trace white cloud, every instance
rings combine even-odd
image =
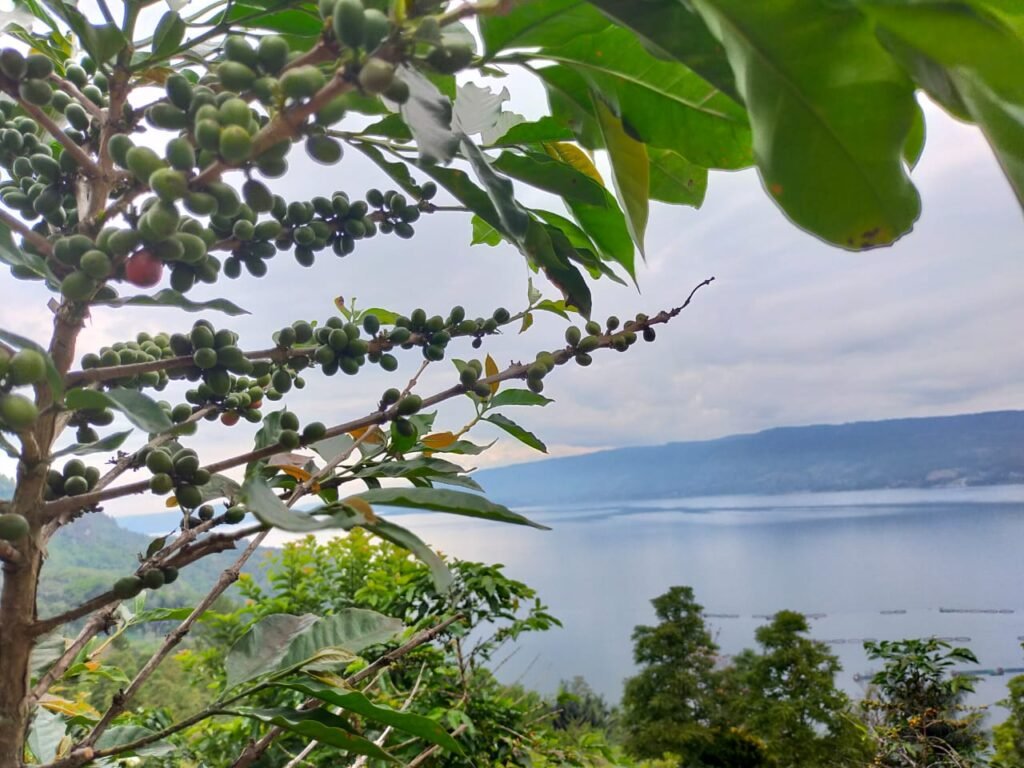
[[[1024,355],[1017,338],[1024,321],[1020,211],[978,131],[954,122],[929,105],[929,144],[914,176],[921,189],[925,211],[914,232],[892,248],[857,254],[830,248],[792,227],[763,193],[754,172],[713,174],[706,206],[700,211],[656,205],[652,213],[647,264],[638,268],[640,292],[602,281],[594,286],[595,314],[629,316],[678,304],[696,283],[712,274],[718,279],[650,345],[640,345],[627,355],[599,354],[588,370],[569,365],[549,378],[545,393],[557,401],[543,409],[518,409],[508,414],[541,437],[560,455],[599,447],[704,438],[779,425],[1024,407]],[[272,331],[298,317],[322,319],[333,312],[334,296],[407,312],[418,305],[438,314],[461,302],[472,315],[486,315],[497,306],[521,307],[528,271],[513,248],[469,247],[468,216],[442,213],[422,218],[413,242],[381,237],[362,243],[349,258],[321,255],[314,270],[303,270],[285,253],[272,260],[269,279],[231,281],[195,289],[197,299],[225,294],[255,312],[247,318],[208,317],[242,333],[245,346],[266,346]],[[353,377],[308,375],[309,385],[291,404],[303,420],[339,421],[372,410],[381,391],[395,382],[376,371]],[[355,194],[384,181],[364,159],[350,152],[340,177],[311,164],[298,149],[282,194],[305,199],[342,187]],[[98,309],[86,325],[79,352],[127,336],[127,329],[183,330],[195,319],[177,312]],[[12,280],[0,273],[0,325],[44,339],[51,323],[44,289]],[[500,363],[531,357],[540,347],[558,345],[565,322],[544,315],[530,334],[491,339],[485,347]],[[239,426],[232,430],[203,430],[211,461],[247,448],[252,432]],[[477,466],[536,458],[506,437]],[[442,407],[437,426],[458,429],[472,414],[467,402]],[[431,366],[421,381],[424,392],[450,384],[452,370],[447,362]],[[418,362],[414,353],[405,353],[400,371],[410,374]],[[452,354],[468,357],[473,351],[454,345]],[[512,103],[513,109],[531,113],[531,104]]]

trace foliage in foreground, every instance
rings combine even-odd
[[[26,337],[24,328],[0,329],[0,448],[19,463],[13,499],[0,507],[0,658],[0,766],[34,763],[70,768],[164,750],[166,738],[215,715],[243,717],[253,738],[231,764],[252,765],[284,732],[372,759],[391,757],[349,723],[352,716],[393,726],[459,756],[461,748],[437,722],[376,703],[356,689],[398,657],[371,653],[405,631],[403,620],[354,606],[326,616],[271,613],[247,630],[225,659],[226,685],[200,710],[177,722],[133,722],[128,711],[141,689],[231,584],[269,530],[364,529],[419,556],[442,594],[458,579],[418,537],[378,514],[383,507],[409,507],[525,525],[531,521],[483,498],[458,458],[481,451],[466,435],[484,421],[540,451],[544,443],[505,414],[507,408],[545,405],[546,379],[557,367],[649,340],[689,304],[628,319],[593,320],[589,280],[635,278],[652,200],[699,206],[709,170],[757,166],[769,195],[796,224],[840,247],[858,250],[890,243],[910,230],[920,206],[908,174],[925,144],[919,89],[961,119],[979,123],[1018,194],[1022,188],[1022,16],[1010,4],[965,0],[940,3],[824,2],[549,0],[460,4],[427,0],[326,0],[268,5],[220,0],[201,9],[166,10],[145,0],[98,1],[95,17],[58,0],[20,0],[4,21],[0,68],[0,257],[16,279],[39,281],[52,295],[53,333],[45,344]],[[235,331],[207,317],[171,328],[126,329],[124,339],[94,351],[75,348],[87,319],[125,306],[239,314],[246,311],[229,299],[186,296],[198,287],[268,274],[283,251],[308,268],[329,254],[346,258],[377,235],[409,239],[433,214],[471,214],[474,243],[510,243],[558,294],[528,286],[526,304],[514,311],[339,306],[327,316],[283,317],[267,348],[243,347]],[[42,617],[35,597],[47,544],[56,531],[112,500],[151,492],[182,511],[181,528],[155,541],[111,588],[56,615]],[[51,697],[68,679],[88,678],[104,630],[122,638],[133,626],[159,620],[176,624],[104,711],[81,710]],[[391,374],[412,349],[423,362],[360,414],[303,414],[269,405],[302,391],[306,375],[356,375],[371,365]],[[298,142],[314,161],[332,166],[358,151],[385,173],[392,190],[327,190],[309,200],[288,200],[274,193]],[[194,561],[238,546],[245,547],[209,593],[190,609],[145,609],[130,600],[174,582]],[[479,348],[547,311],[569,320],[563,339],[541,346],[533,360],[500,366],[491,354],[451,358],[451,347]],[[513,68],[536,78],[549,95],[549,114],[531,123],[511,111],[483,79]],[[251,451],[213,460],[204,429],[244,421],[260,425]],[[447,358],[454,364],[449,387],[433,393],[416,392],[422,367]],[[456,398],[468,405],[468,423],[435,425],[436,404]],[[451,626],[437,615],[402,648],[405,656]],[[532,209],[518,200],[516,183],[551,196],[551,205]],[[608,185],[587,152],[605,152],[612,170]],[[257,706],[273,696],[293,697],[284,708]],[[339,672],[358,658],[368,665],[342,679]],[[478,22],[482,51],[464,23]]]

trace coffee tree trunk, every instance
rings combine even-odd
[[[25,742],[29,724],[30,661],[36,638],[34,628],[37,612],[37,590],[49,530],[42,512],[44,491],[51,447],[63,424],[63,417],[53,408],[41,408],[41,415],[32,431],[32,438],[24,441],[16,477],[16,488],[10,511],[20,514],[29,521],[32,532],[17,543],[18,559],[4,564],[3,586],[0,595],[0,728],[0,768],[14,768],[22,764]],[[59,374],[63,376],[71,367],[80,321],[61,310],[55,320],[55,328],[49,352]],[[40,385],[37,400],[42,407],[51,402],[53,398],[46,385]]]

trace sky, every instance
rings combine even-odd
[[[599,353],[590,369],[564,366],[544,382],[553,404],[508,414],[546,441],[550,455],[568,455],[602,448],[702,439],[781,426],[1024,408],[1024,347],[1018,341],[1024,322],[1024,221],[1009,187],[979,133],[926,104],[929,141],[913,176],[923,198],[923,213],[913,232],[892,247],[854,254],[825,245],[790,224],[762,190],[755,171],[712,174],[706,201],[700,210],[654,204],[648,229],[646,260],[637,269],[638,289],[603,280],[593,285],[595,317],[650,313],[679,304],[695,284],[712,275],[717,279],[651,344],[639,344],[626,354]],[[228,297],[254,313],[241,319],[206,314],[216,325],[241,332],[243,348],[267,348],[271,331],[297,319],[327,319],[337,296],[406,313],[418,306],[443,315],[457,302],[476,317],[503,305],[514,311],[524,307],[528,269],[513,247],[470,246],[470,216],[457,212],[422,217],[413,240],[377,236],[342,260],[327,251],[309,271],[279,253],[262,281],[246,276],[195,289],[190,298]],[[381,391],[397,382],[377,370],[354,377],[306,375],[310,385],[288,404],[303,419],[336,423],[372,411]],[[302,199],[343,189],[355,195],[387,181],[353,152],[334,168],[315,165],[297,146],[281,194]],[[81,337],[78,354],[144,331],[187,330],[195,317],[176,310],[96,309]],[[0,325],[45,341],[50,321],[44,288],[12,279],[5,269],[0,274]],[[484,348],[502,365],[560,345],[566,321],[545,315],[523,336],[511,334],[489,340]],[[243,424],[229,430],[208,427],[193,442],[210,462],[247,449],[253,429]],[[506,437],[473,463],[489,467],[544,457]],[[512,77],[513,109],[534,117],[542,102],[533,85]],[[428,367],[417,391],[427,394],[454,383],[454,369],[445,361]],[[441,407],[438,429],[457,429],[472,415],[466,401]],[[416,350],[401,357],[400,384],[415,371],[420,359]],[[479,443],[502,435],[481,429],[476,433]],[[450,354],[466,357],[473,351],[453,344]],[[553,299],[557,292],[540,277],[537,284]],[[539,193],[526,194],[526,203],[543,203]],[[11,461],[2,459],[0,472],[11,474]]]

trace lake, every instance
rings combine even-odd
[[[633,671],[630,636],[633,626],[655,619],[648,601],[673,585],[692,585],[724,654],[752,646],[754,630],[775,610],[790,609],[818,616],[810,621],[812,638],[845,641],[831,645],[843,663],[842,686],[855,695],[863,689],[856,678],[872,671],[859,642],[861,638],[896,639],[933,635],[957,639],[976,653],[983,668],[1024,668],[1021,640],[1024,626],[1024,485],[985,488],[908,490],[653,500],[520,511],[553,528],[550,532],[441,515],[402,515],[400,522],[443,551],[464,559],[505,563],[508,575],[531,584],[564,624],[564,629],[522,638],[517,651],[501,668],[501,677],[551,692],[559,681],[580,674],[611,701],[620,698],[622,680]],[[1003,696],[1008,676],[983,676],[973,703],[993,703]]]

